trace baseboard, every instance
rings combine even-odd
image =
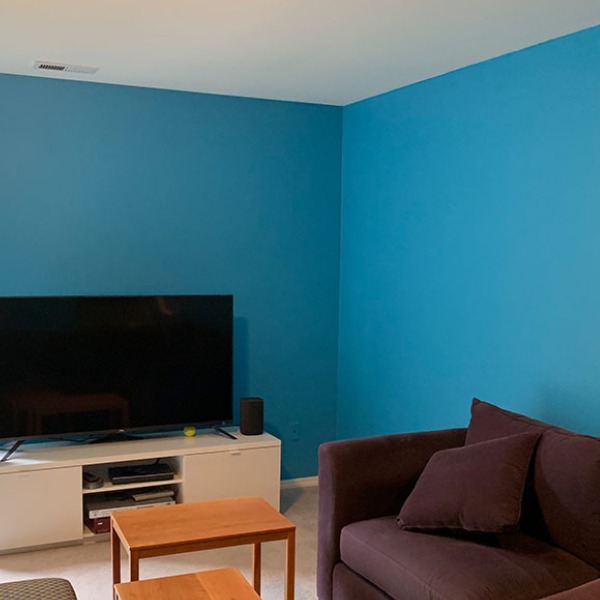
[[[318,487],[318,476],[314,476],[312,477],[308,477],[293,479],[282,480],[280,484],[280,489],[285,490],[299,488],[303,488]]]

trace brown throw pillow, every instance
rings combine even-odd
[[[552,426],[521,414],[512,412],[481,400],[473,398],[471,409],[471,418],[467,432],[465,445],[515,434],[529,432],[538,433],[546,430]]]
[[[520,520],[522,498],[530,461],[540,433],[522,433],[451,449],[439,451],[432,456],[421,475],[414,489],[404,504],[397,519],[402,529],[427,530],[445,529],[478,532],[499,533],[517,529]]]

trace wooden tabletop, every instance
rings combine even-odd
[[[119,600],[230,600],[234,598],[238,600],[261,600],[239,571],[233,568],[226,568],[217,570],[118,584],[115,587]]]
[[[237,543],[247,535],[251,537],[257,534],[272,534],[279,535],[294,530],[295,526],[261,497],[247,497],[167,506],[126,511],[116,511],[112,513],[112,525],[120,535],[121,541],[129,550],[140,550],[146,548],[166,548],[196,541],[209,542],[215,540],[221,543],[229,538]]]

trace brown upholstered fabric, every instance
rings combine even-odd
[[[550,540],[554,543],[600,569],[600,439],[568,432],[557,429],[548,429],[543,435],[536,453],[534,465],[534,489],[545,528]]]
[[[427,464],[414,489],[403,505],[398,517],[398,523],[403,529],[432,530],[443,529],[485,532],[503,532],[516,529],[519,524],[524,487],[532,455],[540,433],[521,433],[435,453]]]
[[[338,563],[335,568],[333,574],[333,600],[391,600],[389,596],[371,584],[347,567],[342,563]]]
[[[466,429],[455,429],[390,435],[325,443],[319,449],[319,485],[317,591],[320,600],[332,600],[333,569],[340,559],[340,532],[345,525],[357,521],[387,515],[396,515],[431,456],[439,450],[463,445]]]
[[[598,438],[577,435],[475,399],[467,439],[470,444],[525,432],[543,432],[529,472],[531,477],[525,493],[529,500],[530,515],[522,514],[521,525],[523,530],[538,518],[543,526],[533,537],[524,531],[500,534],[467,533],[433,534],[402,530],[398,526],[390,508],[407,497],[429,459],[439,449],[462,446],[466,431],[460,430],[386,436],[326,444],[320,448],[319,479],[319,534],[317,584],[319,600],[515,600],[590,600],[600,596],[598,516],[600,511],[595,499],[600,496]],[[555,599],[550,596],[569,589]]]
[[[531,531],[600,569],[600,438],[577,434],[560,428],[498,407],[474,398],[471,411],[472,415],[466,438],[466,444],[473,443],[526,431],[543,432],[532,464],[532,479],[525,493],[523,520],[530,521],[523,523],[524,529]]]
[[[600,572],[567,552],[520,532],[490,536],[490,543],[476,542],[455,537],[408,531],[398,528],[393,517],[389,517],[354,523],[343,528],[341,538],[341,555],[343,564],[396,600],[535,600],[551,594],[583,584],[600,576]]]
[[[471,409],[471,418],[468,428],[465,443],[467,445],[519,433],[542,433],[552,425],[501,408],[489,403],[473,398]]]
[[[0,600],[76,600],[76,595],[69,581],[61,578],[40,578],[3,583],[0,583]]]
[[[600,597],[600,578],[572,589],[547,597],[541,600],[598,600]]]

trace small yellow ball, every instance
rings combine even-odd
[[[185,426],[183,430],[185,436],[190,437],[192,437],[196,435],[196,428],[192,426]]]

